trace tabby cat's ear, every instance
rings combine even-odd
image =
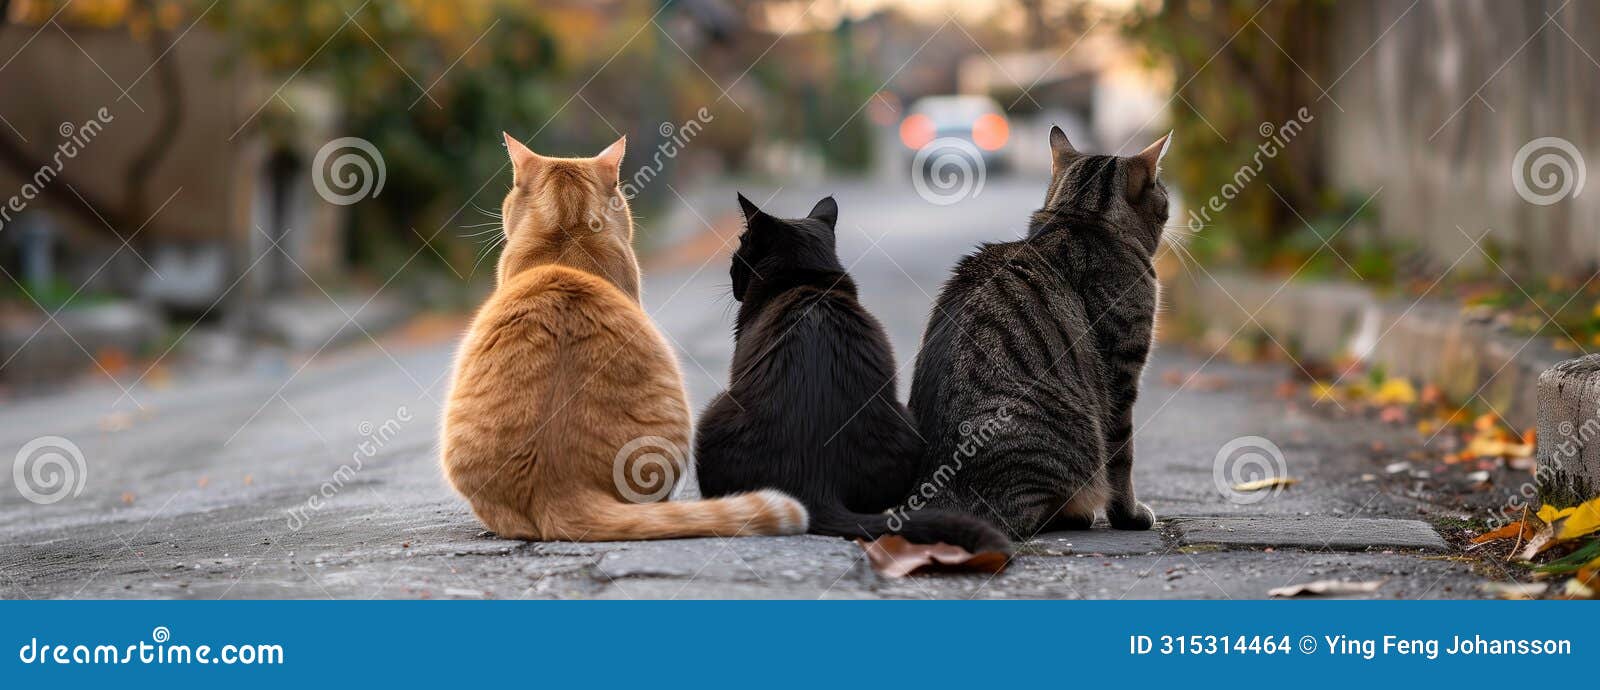
[[[525,181],[542,158],[507,132],[503,132],[504,141],[512,164],[514,183]]]
[[[1159,172],[1159,166],[1167,151],[1171,141],[1172,132],[1167,133],[1134,157],[1144,164],[1152,176]]]
[[[1051,149],[1052,171],[1052,178],[1058,177],[1072,161],[1083,155],[1072,146],[1065,133],[1059,126],[1053,125],[1049,134],[1049,141]]]
[[[1128,176],[1128,199],[1135,200],[1141,196],[1145,188],[1153,184],[1159,174],[1161,162],[1170,144],[1172,133],[1170,132],[1130,159],[1135,163]]]
[[[763,213],[758,207],[741,193],[737,193],[738,201],[746,221],[747,225]]]
[[[836,202],[832,196],[828,196],[819,201],[809,213],[808,217],[822,222],[831,229],[835,227],[838,215],[838,207]]]
[[[608,186],[615,185],[620,178],[620,169],[626,146],[626,136],[624,135],[595,156],[595,160],[602,174],[603,182]]]

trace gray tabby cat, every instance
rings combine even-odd
[[[1087,529],[1102,506],[1111,525],[1119,529],[1150,529],[1156,517],[1136,499],[1132,478],[1132,411],[1152,340],[1158,289],[1153,262],[1168,215],[1168,194],[1157,173],[1171,134],[1131,158],[1078,153],[1059,128],[1051,128],[1052,177],[1043,208],[1033,214],[1026,239],[983,246],[959,262],[935,304],[916,363],[910,405],[928,447],[908,507],[959,510],[993,520],[1019,540],[1048,529]]]

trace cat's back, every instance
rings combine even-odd
[[[635,303],[609,282],[591,273],[559,265],[545,265],[522,271],[493,292],[478,313],[473,325],[473,334],[511,327],[542,327],[576,335],[585,334],[611,326],[625,326],[643,319],[643,313]]]
[[[491,295],[474,319],[458,353],[455,380],[452,387],[450,415],[472,415],[478,406],[488,407],[512,404],[533,404],[541,408],[556,406],[582,412],[582,399],[598,403],[598,408],[631,400],[681,396],[681,375],[668,345],[641,307],[605,279],[580,270],[552,265],[528,269],[511,278]]]

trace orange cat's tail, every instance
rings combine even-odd
[[[668,501],[644,503],[628,503],[612,498],[600,502],[564,529],[581,541],[613,541],[715,536],[722,537],[761,535],[793,535],[806,533],[809,525],[809,515],[802,503],[784,493],[773,490],[763,490],[712,499],[689,501]]]

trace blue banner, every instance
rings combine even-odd
[[[0,674],[12,688],[108,683],[141,685],[222,682],[235,689],[312,682],[323,688],[333,679],[412,685],[498,679],[528,687],[691,685],[699,687],[982,685],[1062,686],[1136,680],[1140,688],[1165,678],[1199,686],[1289,682],[1298,687],[1348,686],[1353,674],[1377,673],[1383,678],[1417,677],[1431,683],[1589,673],[1600,645],[1600,606],[1586,602],[1365,602],[1361,601],[1113,602],[104,602],[0,602],[5,657]]]

